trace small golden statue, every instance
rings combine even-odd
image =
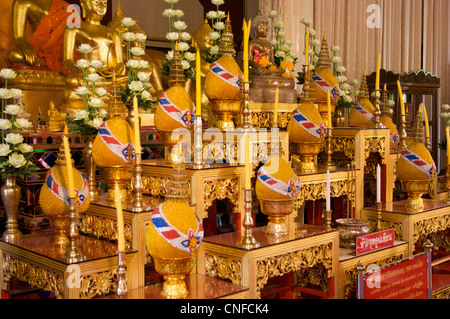
[[[48,113],[49,119],[49,131],[54,132],[58,132],[63,131],[65,122],[65,117],[61,115],[61,114],[57,109],[54,102],[50,101]]]

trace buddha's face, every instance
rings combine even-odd
[[[268,23],[266,22],[261,22],[257,27],[255,31],[257,39],[258,38],[266,38],[268,34]]]
[[[107,10],[107,0],[83,0],[82,3],[83,10],[88,14],[95,14],[101,17],[102,17],[106,14]]]

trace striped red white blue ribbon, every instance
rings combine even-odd
[[[124,162],[128,163],[134,160],[135,156],[135,150],[134,146],[130,143],[124,144],[119,141],[112,133],[108,127],[107,122],[104,122],[100,127],[98,133],[101,139],[108,148],[116,155],[121,158]]]
[[[293,198],[300,192],[301,188],[301,183],[299,179],[293,180],[295,179],[290,178],[289,182],[287,183],[275,178],[267,172],[263,165],[258,171],[257,178],[260,182],[270,189],[282,195],[287,196]]]
[[[185,127],[187,128],[191,126],[194,122],[194,116],[192,116],[192,112],[189,109],[182,111],[167,97],[166,93],[163,93],[160,98],[159,101],[159,105],[162,110],[169,116],[173,119],[181,124]],[[195,112],[195,108],[194,106],[194,110],[193,112]]]
[[[315,84],[325,92],[330,91],[330,95],[333,100],[337,100],[339,98],[340,94],[340,88],[337,86],[332,86],[326,81],[318,75],[315,72],[312,76],[312,78]]]
[[[359,103],[355,103],[354,107],[356,110],[357,111],[368,120],[372,122],[374,122],[374,115],[363,108]]]
[[[432,177],[434,174],[436,170],[436,166],[434,162],[434,161],[430,164],[425,161],[417,155],[412,152],[411,152],[407,147],[402,150],[401,155],[407,162],[411,163],[411,164],[419,169],[430,177]]]
[[[319,125],[317,125],[311,121],[305,116],[301,113],[299,109],[297,107],[292,113],[292,118],[302,127],[308,132],[312,135],[322,140],[327,133],[327,128],[324,122],[325,121],[321,121]]]
[[[218,77],[229,84],[239,89],[240,90],[242,90],[241,83],[242,78],[240,75],[236,75],[238,76],[232,74],[228,71],[216,61],[211,64],[210,68],[210,72],[211,72]]]
[[[46,185],[51,192],[60,200],[66,203],[67,206],[69,206],[69,193],[67,189],[63,187],[59,181],[55,177],[55,168],[57,167],[52,167],[47,174],[46,181]],[[77,170],[73,171],[80,174],[82,178],[83,184],[81,189],[75,189],[75,193],[78,207],[81,207],[88,197],[89,193],[89,184],[86,178],[82,173]]]

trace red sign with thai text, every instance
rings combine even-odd
[[[419,257],[411,258],[401,262],[366,275],[364,279],[364,299],[428,299],[428,284],[427,276],[428,272],[427,255],[425,254]]]
[[[370,234],[362,236],[356,238],[356,255],[358,255],[389,247],[391,247],[394,245],[395,231],[394,229],[384,231]]]

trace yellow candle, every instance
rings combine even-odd
[[[200,54],[199,50],[197,50],[196,57],[196,115],[201,115],[201,103],[202,99],[201,88],[201,63]]]
[[[328,121],[327,126],[328,128],[332,128],[331,110],[331,98],[330,91],[327,91],[327,107]]]
[[[69,198],[74,198],[76,197],[75,193],[74,182],[74,176],[72,162],[71,153],[68,140],[67,133],[68,132],[67,125],[65,125],[64,133],[63,137],[63,141],[65,156],[67,169],[68,177],[68,186]]]
[[[116,204],[117,220],[118,242],[118,251],[122,252],[125,251],[124,229],[124,224],[122,207],[122,203],[121,194],[118,183],[116,183],[115,186],[115,200]]]
[[[446,126],[446,132],[447,148],[447,164],[450,165],[450,127],[448,126]]]
[[[279,97],[279,89],[277,86],[275,96],[274,113],[274,117],[273,122],[276,123],[278,122],[278,113]]]
[[[248,28],[247,24],[244,18],[243,25],[244,44],[243,51],[243,55],[244,81],[247,82],[249,81],[249,47]]]
[[[427,112],[426,108],[424,104],[421,104],[422,109],[424,117],[425,127],[425,137],[428,138],[430,137],[429,127],[429,123],[428,119]]]
[[[404,102],[403,95],[400,83],[401,82],[397,81],[398,91],[399,96],[400,100],[401,114],[402,116],[405,115],[405,107]]]
[[[306,30],[305,45],[305,65],[308,65],[309,61],[309,38],[310,30],[308,26]]]
[[[139,120],[138,103],[137,97],[135,96],[133,100],[134,118],[134,123],[135,143],[135,150],[136,154],[141,153],[141,149],[140,132]]]
[[[249,150],[250,146],[249,141],[249,135],[247,134],[245,134],[245,173],[244,177],[245,181],[245,189],[251,189],[251,165],[249,155]]]
[[[380,71],[381,57],[381,53],[378,53],[377,61],[376,74],[375,89],[376,91],[380,89]]]

